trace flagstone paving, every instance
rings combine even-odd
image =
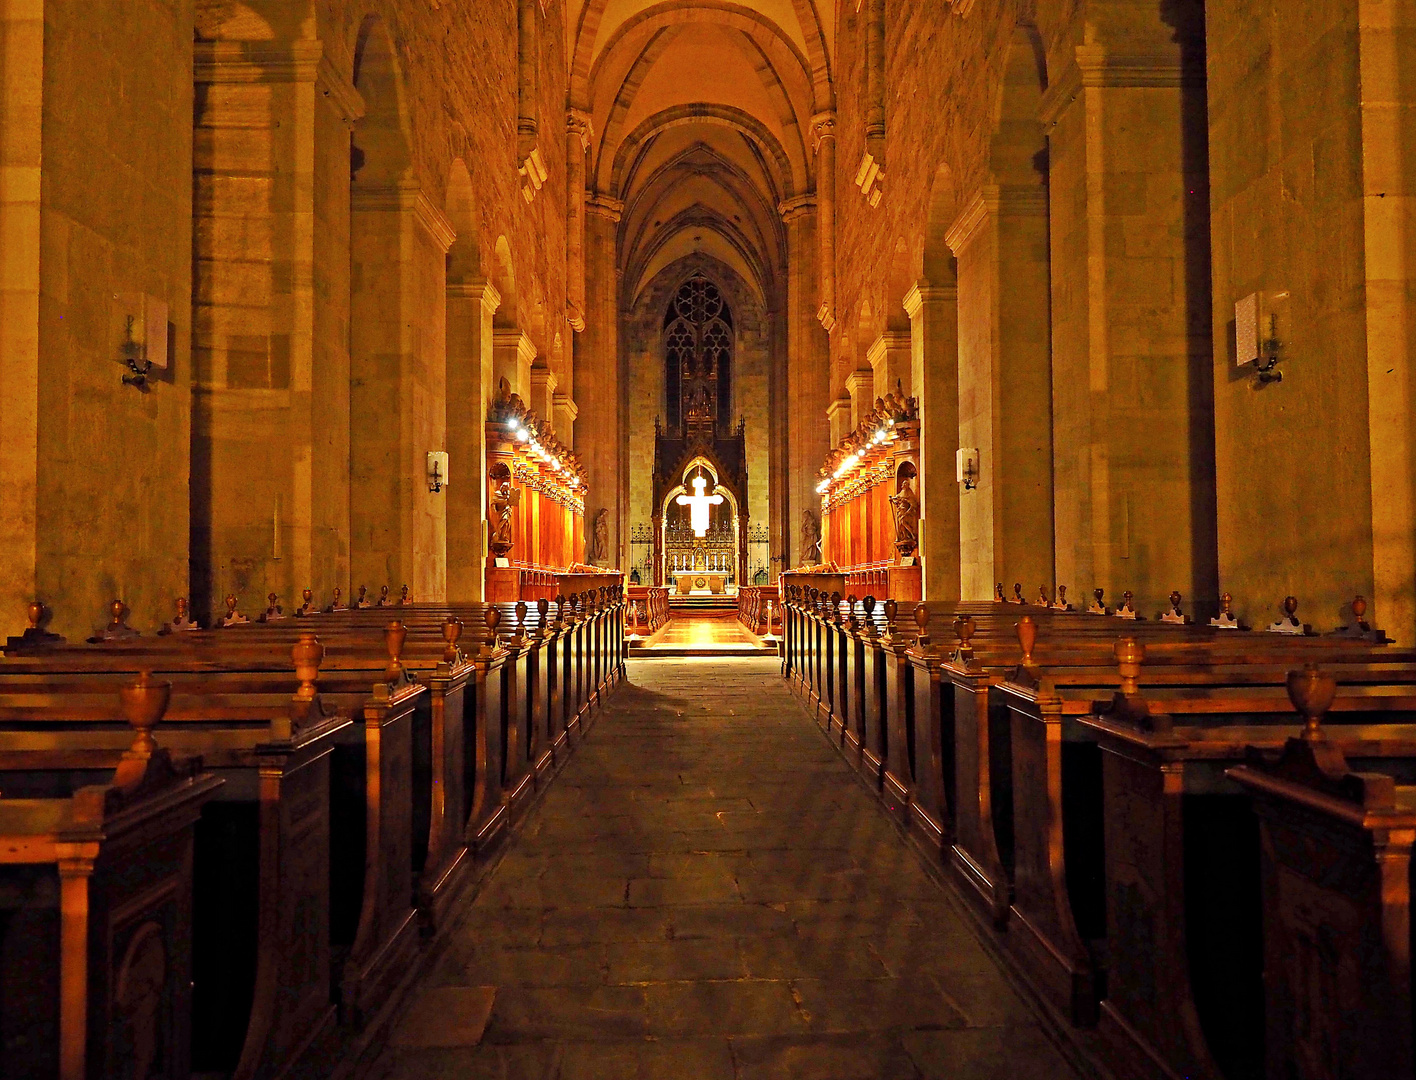
[[[385,1047],[371,1071],[380,1080],[439,1078],[518,1080],[786,1080],[993,1080],[1076,1076],[948,898],[789,694],[774,660],[631,661],[628,678],[482,888],[425,987],[494,986],[491,1015],[479,1045],[440,1049]]]

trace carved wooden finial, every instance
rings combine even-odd
[[[42,602],[35,600],[28,604],[27,611],[28,628],[34,631],[38,631],[40,627],[40,623],[45,612],[45,607]]]
[[[1014,589],[1014,602],[1020,605],[1025,603],[1023,595],[1023,588],[1020,582],[1015,582]]]
[[[917,638],[918,645],[922,647],[927,646],[930,640],[928,632],[928,628],[931,616],[928,608],[922,603],[918,603],[915,607],[913,613],[915,622],[918,629]]]
[[[501,610],[494,605],[489,605],[484,614],[484,624],[494,637],[501,620]]]
[[[873,615],[876,605],[876,600],[874,596],[867,594],[862,601],[861,605],[867,618],[870,619]]]
[[[1114,614],[1119,617],[1130,620],[1136,619],[1137,617],[1133,604],[1134,594],[1131,590],[1127,590],[1122,593],[1123,603],[1118,608]]]
[[[325,610],[332,613],[347,610],[342,601],[342,590],[338,587],[333,588],[333,599],[331,605]]]
[[[1290,618],[1294,617],[1298,606],[1298,599],[1294,596],[1290,595],[1285,598],[1282,606],[1284,611]]]
[[[1232,616],[1232,603],[1233,599],[1231,594],[1226,592],[1221,596],[1221,612],[1226,615]]]
[[[386,584],[380,587],[380,595],[376,606],[381,607],[389,606],[389,601],[390,587]]]
[[[1022,666],[1027,667],[1032,666],[1032,655],[1037,635],[1037,628],[1031,616],[1024,615],[1016,625],[1017,636],[1022,650]]]
[[[313,601],[313,591],[308,588],[302,590],[301,596],[302,604],[294,610],[295,617],[307,617],[317,613],[317,609]]]
[[[898,605],[895,599],[888,599],[884,602],[883,611],[886,621],[887,635],[894,637],[895,626],[898,612]]]
[[[960,614],[955,620],[954,628],[960,647],[966,649],[970,647],[971,639],[976,632],[977,625],[973,617]]]
[[[190,618],[190,606],[186,597],[176,597],[174,603],[176,612],[174,618],[159,630],[159,635],[166,636],[178,633],[194,632],[201,629],[198,623]]]
[[[1319,742],[1327,739],[1320,723],[1335,699],[1337,685],[1334,677],[1322,672],[1315,664],[1308,664],[1301,670],[1290,671],[1287,676],[1287,689],[1291,702],[1306,721],[1302,737],[1307,742]]]
[[[1113,653],[1118,665],[1118,671],[1121,678],[1120,693],[1128,696],[1137,694],[1140,669],[1145,657],[1145,646],[1132,637],[1123,637],[1114,644]]]
[[[1298,604],[1296,597],[1290,595],[1284,598],[1282,606],[1283,614],[1279,620],[1269,625],[1267,629],[1271,632],[1302,636],[1306,633],[1306,627],[1295,617]]]
[[[384,631],[385,644],[389,659],[385,674],[386,681],[392,683],[400,680],[403,675],[403,667],[401,663],[401,656],[407,633],[405,626],[400,620],[394,620],[387,625]]]
[[[458,644],[464,628],[462,621],[454,616],[448,616],[442,626],[442,635],[446,645],[443,660],[449,663],[455,663],[461,658]]]
[[[1038,597],[1038,605],[1044,607],[1050,607],[1051,603],[1047,591],[1045,584],[1040,586]]]
[[[523,601],[518,601],[514,609],[517,621],[515,632],[515,638],[519,641],[525,639],[525,622],[528,612],[528,605]]]
[[[558,627],[564,623],[564,611],[566,604],[566,597],[563,593],[558,593],[555,599],[556,609],[556,623]]]
[[[158,747],[152,731],[165,714],[170,700],[171,683],[154,681],[151,670],[141,672],[135,681],[120,688],[119,692],[121,708],[134,733],[133,743],[123,756],[114,774],[113,783],[120,788],[130,789],[141,783],[147,773],[148,764]]]
[[[1058,585],[1056,593],[1057,598],[1052,607],[1057,610],[1070,610],[1070,605],[1066,599],[1066,585]]]
[[[367,587],[361,584],[358,588],[357,599],[354,606],[358,609],[366,609],[373,606],[367,598]]]
[[[1097,588],[1093,590],[1093,600],[1086,610],[1088,614],[1103,615],[1109,614],[1109,611],[1105,605],[1104,600],[1104,588]]]
[[[997,582],[995,585],[995,602],[1001,603],[1005,601],[1002,582]]]
[[[404,583],[401,588],[400,598],[398,602],[400,606],[410,606],[412,603],[409,586]]]
[[[299,682],[295,697],[300,701],[313,701],[317,695],[317,680],[325,651],[317,636],[312,632],[301,632],[291,651],[295,673]]]
[[[272,592],[268,594],[268,607],[262,616],[260,621],[265,622],[279,621],[284,618],[283,611],[278,602],[278,597],[276,593]]]
[[[1368,603],[1364,596],[1359,594],[1354,599],[1351,606],[1355,618],[1360,624],[1364,619],[1368,607]]]
[[[227,614],[220,620],[218,625],[223,628],[228,628],[249,623],[249,619],[237,611],[237,596],[229,593],[224,599]]]

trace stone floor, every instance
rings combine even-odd
[[[371,1070],[381,1080],[437,1078],[687,1080],[792,1078],[838,1080],[1071,1078],[1075,1075],[946,897],[789,694],[773,660],[632,661],[627,681],[474,900],[465,922],[424,987],[495,985],[491,1016],[479,1045],[450,1049],[384,1049]]]

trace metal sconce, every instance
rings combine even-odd
[[[139,293],[123,293],[112,296],[112,322],[119,362],[129,369],[122,377],[121,383],[147,393],[154,368],[164,369],[168,367],[167,306],[162,300]]]
[[[957,481],[962,484],[965,491],[976,490],[980,473],[979,458],[979,450],[975,448],[960,448],[956,454],[956,461]]]
[[[1279,311],[1290,297],[1288,292],[1272,293],[1252,293],[1235,304],[1235,328],[1236,362],[1239,366],[1252,364],[1256,370],[1256,387],[1282,381],[1282,373],[1274,369],[1282,358],[1282,342],[1279,335]],[[1266,334],[1259,328],[1264,323],[1268,324]]]
[[[427,457],[427,477],[430,493],[436,494],[441,492],[448,482],[448,456],[446,452],[428,452]]]

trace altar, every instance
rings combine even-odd
[[[724,575],[706,572],[701,570],[681,570],[673,572],[676,593],[681,596],[692,595],[722,595],[726,592],[728,580]]]

